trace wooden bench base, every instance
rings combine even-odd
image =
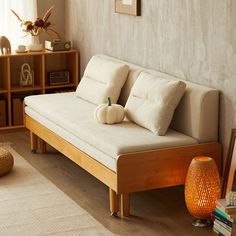
[[[120,155],[117,160],[117,167],[116,172],[111,170],[65,140],[61,137],[45,127],[41,124],[27,115],[25,115],[25,125],[30,131],[30,143],[31,151],[35,152],[38,147],[37,144],[39,144],[39,149],[42,154],[46,151],[46,143],[50,144],[53,147],[80,166],[109,187],[110,207],[111,214],[115,215],[120,211],[122,216],[129,216],[130,210],[130,204],[129,193],[171,186],[182,185],[184,184],[188,168],[191,161],[195,156],[208,156],[213,158],[216,162],[216,163],[221,174],[221,144],[216,142],[191,145],[179,147],[161,149],[145,152],[141,152],[125,154]]]

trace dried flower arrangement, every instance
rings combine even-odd
[[[56,34],[59,39],[60,37],[59,33],[52,29],[52,23],[49,21],[48,20],[52,13],[53,7],[50,7],[45,13],[43,17],[41,18],[37,18],[34,22],[27,20],[26,21],[19,17],[19,16],[15,11],[11,9],[12,12],[17,18],[21,23],[22,30],[27,33],[29,33],[33,36],[37,36],[42,32],[43,32],[47,33],[50,38],[52,38],[49,32],[47,31],[50,31]]]

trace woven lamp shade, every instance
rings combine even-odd
[[[201,157],[195,157],[192,161],[189,168],[186,179],[185,188],[185,199],[187,207],[191,215],[192,215],[197,219],[209,219],[213,210],[216,206],[216,202],[220,197],[220,180],[219,176],[218,169],[213,159],[209,157],[205,157],[199,156]]]
[[[0,148],[0,176],[4,175],[9,172],[12,168],[14,163],[14,160],[12,154],[7,150],[3,148]]]

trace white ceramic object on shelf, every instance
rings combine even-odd
[[[44,44],[40,43],[39,36],[31,36],[31,44],[29,46],[29,50],[32,51],[42,51],[43,49],[43,45]]]
[[[18,45],[17,49],[16,50],[17,53],[23,53],[27,52],[27,49],[25,45]]]

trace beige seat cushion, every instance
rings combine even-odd
[[[121,89],[126,81],[129,69],[129,67],[124,63],[119,62],[105,59],[98,56],[93,56],[89,62],[85,70],[84,75],[80,83],[77,88],[76,95],[81,98],[94,104],[100,104],[106,102],[108,97],[112,98],[111,99],[112,103],[117,103],[120,93]]]
[[[121,154],[133,152],[153,150],[161,148],[172,147],[195,144],[199,142],[188,136],[173,130],[168,130],[165,136],[156,136],[150,131],[126,120],[126,121],[119,124],[111,125],[97,124],[93,118],[93,112],[96,106],[82,99],[76,98],[75,93],[66,93],[64,94],[50,94],[26,97],[25,101],[27,114],[40,122],[57,134],[62,137],[112,170],[116,170],[116,161],[119,155]]]
[[[141,72],[136,81],[132,89],[129,97],[125,107],[126,111],[127,118],[137,124],[150,130],[157,135],[165,135],[168,128],[172,119],[174,112],[180,100],[184,93],[186,86],[184,82],[177,80],[170,80],[157,77],[146,72]]]

